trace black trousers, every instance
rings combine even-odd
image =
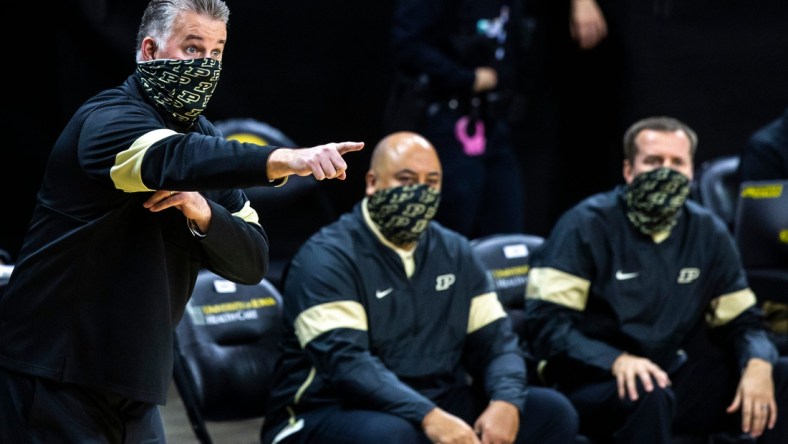
[[[262,433],[262,444],[318,444],[322,443],[343,444],[431,444],[420,426],[395,415],[379,411],[344,408],[338,405],[332,405],[299,414],[293,424],[288,426],[286,421],[265,421]],[[529,390],[525,410],[520,417],[520,430],[516,440],[517,444],[574,444],[578,425],[576,413],[567,399],[556,390],[534,387]],[[470,389],[459,390],[441,404],[441,408],[461,418],[472,427],[477,417],[489,402],[473,395]]]
[[[672,385],[664,389],[656,388],[649,393],[638,383],[639,400],[635,401],[619,399],[615,379],[585,384],[563,385],[559,387],[573,403],[580,416],[580,432],[592,438],[595,443],[671,444],[674,435],[709,435],[722,432],[729,432],[736,436],[741,434],[741,413],[728,414],[725,410],[733,401],[740,376],[737,367],[728,361],[716,355],[688,361],[674,373],[670,375]],[[788,366],[788,358],[782,357],[774,367],[773,374],[779,419],[774,429],[764,433],[758,442],[766,444],[788,443]]]
[[[118,396],[101,393],[86,387],[63,383],[0,369],[0,443],[31,444],[73,443],[124,444],[165,444],[166,438],[158,405],[129,400]]]

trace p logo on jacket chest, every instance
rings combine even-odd
[[[435,291],[444,291],[453,285],[456,279],[455,274],[448,274],[440,275],[436,277],[436,282]]]
[[[677,279],[677,283],[684,284],[689,283],[697,279],[700,275],[700,269],[692,267],[690,268],[682,268],[679,272],[678,278]]]

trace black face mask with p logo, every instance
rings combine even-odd
[[[154,103],[167,119],[183,124],[192,124],[205,109],[218,83],[221,70],[221,62],[210,58],[188,60],[178,60],[164,59],[138,63],[136,72],[145,93]]]
[[[627,216],[631,223],[643,233],[649,235],[670,229],[677,221],[680,215],[680,211],[686,201],[690,191],[690,182],[688,177],[670,168],[663,167],[637,175],[628,186],[623,196],[627,209]]]
[[[371,219],[377,226],[384,237],[392,243],[398,246],[405,246],[418,240],[436,214],[440,200],[440,192],[431,188],[426,184],[397,187],[379,190],[369,197],[367,201],[367,210]]]

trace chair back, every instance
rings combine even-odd
[[[506,234],[495,234],[471,240],[471,245],[475,254],[488,272],[493,282],[500,301],[512,321],[512,327],[522,340],[524,336],[524,319],[525,291],[527,284],[528,273],[530,268],[529,259],[533,251],[542,245],[544,238],[538,235],[519,233],[510,233]]]
[[[740,159],[738,155],[727,155],[704,161],[695,173],[693,193],[693,198],[719,216],[726,224],[731,232],[733,231],[739,185],[737,172]]]
[[[0,300],[4,293],[6,285],[7,285],[15,265],[8,265],[0,263]]]
[[[269,252],[269,268],[266,279],[279,289],[282,290],[282,277],[286,266],[299,247],[315,232],[325,225],[335,220],[338,216],[326,188],[311,176],[298,176],[294,175],[289,177],[287,183],[281,187],[256,186],[244,189],[251,205],[257,212],[270,241]],[[215,122],[215,125],[227,139],[260,144],[290,147],[298,147],[291,139],[279,130],[264,122],[253,119],[229,119]]]
[[[280,292],[266,279],[256,285],[239,285],[224,279],[208,270],[202,270],[199,275],[194,290],[183,317],[175,329],[174,383],[182,399],[194,431],[201,443],[207,444],[211,442],[205,421],[238,421],[263,416],[276,363],[279,356],[278,342],[282,332],[282,301]]]
[[[233,118],[214,122],[214,124],[221,132],[225,138],[245,142],[255,143],[259,145],[271,145],[292,148],[297,146],[294,141],[280,130],[265,122],[252,118]]]
[[[750,285],[760,300],[770,300],[784,303],[788,301],[788,180],[775,180],[773,181],[746,181],[741,184],[735,222],[735,237]]]

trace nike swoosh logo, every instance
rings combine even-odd
[[[634,278],[638,276],[640,272],[637,272],[625,273],[620,270],[618,270],[615,275],[616,280],[626,280]]]
[[[390,289],[382,290],[377,290],[375,294],[378,299],[383,298],[393,291],[393,288],[388,288]]]

